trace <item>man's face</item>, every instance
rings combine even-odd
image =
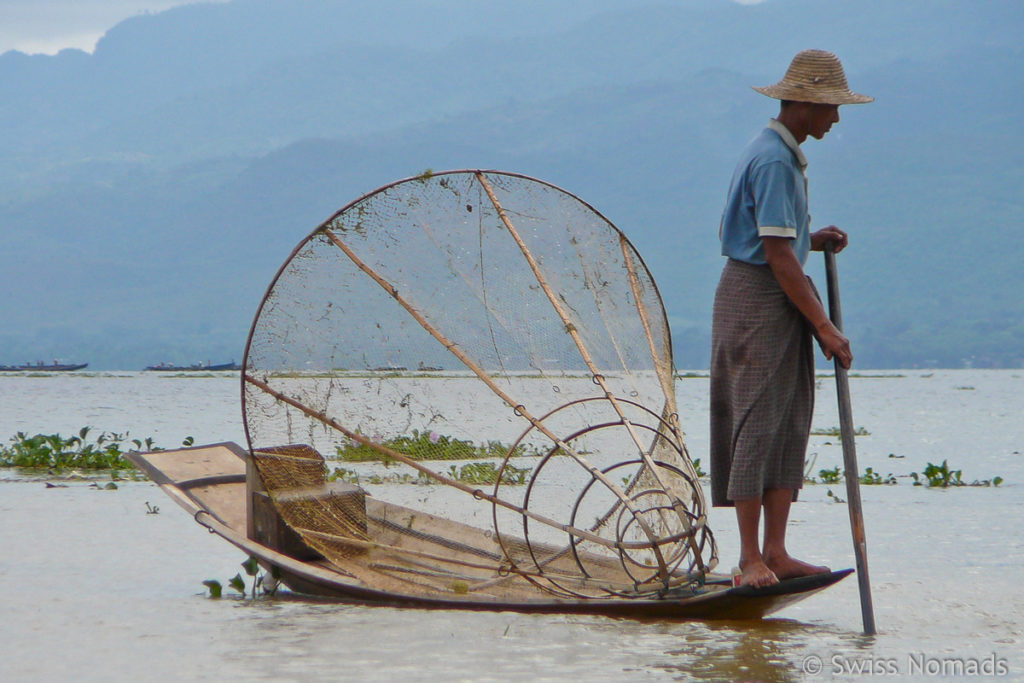
[[[822,104],[811,104],[808,114],[808,134],[817,139],[822,139],[829,131],[834,124],[839,122],[840,118],[838,111],[840,105]]]

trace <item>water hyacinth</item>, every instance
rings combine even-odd
[[[122,433],[101,431],[96,437],[90,437],[91,426],[82,427],[76,436],[64,437],[58,433],[27,435],[23,432],[16,433],[10,440],[10,446],[0,445],[0,467],[6,467],[45,470],[59,472],[70,469],[87,470],[107,470],[111,471],[134,470],[135,466],[124,456],[132,451],[154,451],[163,449],[156,446],[151,436],[144,439],[132,438],[127,431]],[[192,437],[187,437],[182,445],[191,445]]]
[[[382,447],[402,453],[415,460],[470,460],[482,458],[504,458],[512,447],[494,440],[478,444],[468,440],[463,440],[441,434],[435,431],[423,432],[413,429],[410,434],[390,438],[376,437],[371,440]],[[336,447],[335,459],[351,462],[374,461],[390,462],[390,458],[379,450],[371,446],[356,442],[349,442]],[[512,454],[514,457],[539,455],[521,444],[515,448]]]
[[[130,439],[127,432],[122,434],[102,432],[91,441],[88,437],[91,427],[82,427],[77,436],[65,438],[58,434],[28,436],[20,431],[12,438],[10,446],[0,447],[0,466],[9,467],[48,469],[58,471],[66,469],[115,470],[135,469],[123,455],[130,450],[127,445],[134,446],[134,450],[153,450],[152,438],[144,440]]]

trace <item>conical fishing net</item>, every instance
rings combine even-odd
[[[704,497],[685,447],[676,409],[670,335],[661,299],[648,270],[626,237],[594,209],[566,191],[528,177],[500,172],[461,171],[426,175],[383,187],[346,206],[301,242],[275,277],[252,326],[243,373],[243,412],[252,458],[277,513],[317,559],[375,590],[449,600],[506,601],[666,596],[697,586],[716,561],[715,543],[706,524]]]

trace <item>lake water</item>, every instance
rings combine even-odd
[[[863,637],[857,584],[854,577],[765,621],[753,623],[642,621],[594,617],[426,611],[333,604],[285,596],[270,600],[208,599],[204,579],[226,581],[240,570],[241,552],[201,528],[150,482],[120,482],[117,490],[105,490],[86,480],[68,479],[51,489],[42,481],[0,469],[0,680],[395,680],[874,680],[1024,680],[1024,534],[1024,371],[958,371],[862,373],[851,378],[855,425],[868,432],[857,439],[859,467],[897,476],[898,485],[861,487],[878,636]],[[0,439],[22,432],[75,434],[83,426],[153,438],[157,445],[170,449],[190,435],[199,443],[243,441],[237,373],[202,377],[115,372],[48,376],[0,375]],[[828,495],[846,496],[841,484],[806,486],[791,515],[790,550],[798,556],[838,568],[854,566],[847,507]],[[707,378],[697,377],[678,381],[680,412],[692,457],[707,459]],[[968,481],[1003,477],[1002,486],[937,490],[913,486],[907,475],[946,460]],[[727,569],[735,560],[737,544],[731,509],[713,509],[710,519]],[[838,424],[833,380],[821,377],[813,427],[824,432]],[[843,464],[837,437],[812,436],[813,472]]]

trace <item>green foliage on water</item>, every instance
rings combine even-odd
[[[438,483],[436,479],[419,471],[415,476],[407,472],[388,474],[373,473],[369,474],[362,474],[350,469],[339,467],[334,469],[328,476],[328,481],[342,481],[358,485],[404,484],[427,485]],[[492,485],[498,482],[499,467],[492,462],[471,462],[462,466],[452,465],[444,475],[462,483],[477,485]],[[520,468],[507,463],[501,473],[501,483],[505,485],[524,485],[528,476],[532,470],[528,468]]]
[[[983,487],[999,487],[1004,481],[1001,476],[968,482],[962,479],[962,470],[951,468],[945,459],[940,466],[929,462],[921,473],[914,472],[898,477],[890,472],[883,476],[868,466],[858,480],[861,485],[897,485],[900,478],[911,478],[916,486],[926,486],[930,488],[942,488],[966,486]],[[845,475],[839,466],[818,470],[818,476],[814,477],[809,474],[816,459],[816,454],[813,454],[806,467],[804,479],[805,483],[833,485],[843,480]],[[840,502],[829,489],[828,496]]]
[[[695,471],[698,478],[703,478],[707,476],[707,473],[702,470],[701,465],[701,458],[695,458],[692,463]]]
[[[891,473],[890,473],[883,477],[880,473],[874,472],[871,467],[867,467],[864,473],[859,480],[862,485],[894,485],[898,483],[896,477]]]
[[[121,433],[104,431],[94,436],[92,427],[84,426],[75,436],[65,437],[58,433],[27,435],[20,431],[9,440],[9,445],[0,445],[0,467],[46,470],[56,473],[68,470],[110,471],[112,479],[118,479],[118,471],[135,471],[135,466],[125,457],[128,452],[163,450],[156,446],[152,437],[132,438],[128,431]],[[191,445],[192,437],[188,437],[183,445]]]
[[[378,441],[381,447],[398,452],[414,460],[467,460],[483,458],[503,458],[509,455],[510,447],[498,441],[488,441],[477,445],[468,440],[460,440],[434,431],[424,432],[413,430],[410,435],[404,435]],[[393,462],[393,459],[375,447],[357,442],[336,446],[336,459],[348,462]],[[521,457],[538,454],[525,446],[521,445],[512,450],[511,457]]]
[[[860,484],[865,485],[894,485],[898,483],[897,478],[891,472],[883,476],[878,472],[874,471],[872,467],[867,467],[864,472],[858,479]],[[836,467],[825,469],[820,469],[818,473],[818,479],[811,478],[808,483],[821,483],[827,485],[837,484],[845,478],[845,473],[837,465]]]
[[[246,584],[239,573],[235,573],[237,574],[229,580],[229,586],[238,592],[244,597],[247,590]]]
[[[834,467],[830,469],[820,469],[818,473],[821,483],[826,484],[834,484],[839,482],[842,478],[842,473],[839,467]]]
[[[910,474],[915,486],[926,486],[930,488],[943,488],[967,486],[980,487],[998,487],[1005,480],[1000,476],[996,476],[991,479],[979,480],[968,482],[962,479],[962,470],[958,469],[954,470],[950,468],[947,460],[943,460],[940,466],[929,462],[923,471],[919,474],[915,472]]]
[[[227,585],[238,593],[240,597],[254,599],[261,597],[271,597],[275,595],[279,585],[280,573],[276,565],[268,572],[261,572],[261,568],[255,556],[249,556],[241,565],[247,577],[240,572],[227,581]],[[212,599],[218,599],[222,597],[223,589],[221,582],[215,579],[209,579],[201,582],[209,590],[208,596]]]
[[[452,478],[464,483],[480,485],[492,485],[497,483],[499,475],[498,467],[493,462],[473,462],[458,468],[452,465],[448,473]],[[500,474],[502,484],[509,485],[524,485],[531,470],[530,468],[520,468],[510,465],[506,465]]]
[[[0,467],[43,468],[58,471],[66,469],[113,470],[134,470],[134,465],[124,457],[129,445],[140,451],[144,446],[148,451],[153,449],[152,439],[130,439],[128,433],[102,432],[93,438],[89,435],[91,427],[83,427],[76,436],[64,437],[59,434],[37,434],[30,437],[21,431],[10,439],[10,446],[0,446]]]
[[[840,427],[834,426],[827,428],[816,428],[811,430],[810,435],[815,436],[824,436],[841,437],[842,435]],[[866,436],[870,434],[863,426],[855,428],[854,432],[854,436]]]

